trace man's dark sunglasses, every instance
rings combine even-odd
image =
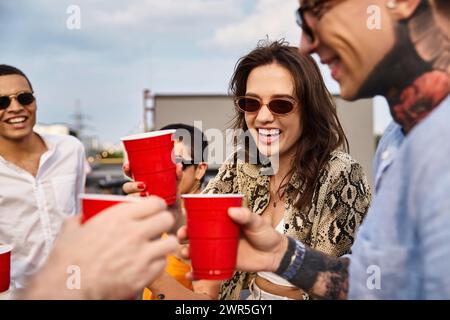
[[[32,92],[21,92],[16,94],[15,94],[7,96],[8,95],[2,96],[0,96],[0,110],[4,110],[8,108],[10,105],[13,99],[16,99],[19,103],[19,104],[23,106],[27,106],[34,102],[35,98]]]
[[[177,156],[176,159],[176,163],[181,163],[182,165],[182,169],[183,171],[187,169],[189,167],[195,165],[194,160],[187,160],[181,157]]]

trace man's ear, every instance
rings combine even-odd
[[[208,167],[207,163],[203,162],[201,162],[197,165],[195,173],[195,179],[197,180],[201,180],[204,176]]]
[[[421,3],[423,1],[428,1],[426,0],[386,0],[385,2],[388,9],[388,11],[393,18],[398,21],[407,19],[411,17],[417,8]]]

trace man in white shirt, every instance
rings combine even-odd
[[[76,138],[69,136],[61,136],[39,135],[33,131],[36,120],[36,104],[31,83],[23,72],[12,66],[0,65],[0,243],[12,245],[11,282],[13,288],[23,288],[26,278],[35,272],[43,264],[51,250],[53,242],[59,231],[64,218],[80,211],[78,200],[78,195],[83,192],[85,183],[84,148]]]

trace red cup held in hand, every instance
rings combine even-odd
[[[190,256],[193,270],[194,278],[199,279],[223,280],[231,278],[235,270],[237,254],[237,249],[240,232],[239,226],[232,221],[228,214],[228,208],[233,207],[241,207],[243,196],[235,194],[226,194],[222,195],[214,194],[195,194],[190,195],[182,195],[187,217],[187,229],[189,240]]]
[[[176,165],[173,156],[173,151],[174,145],[173,136],[176,130],[162,130],[128,136],[121,139],[127,153],[130,168],[134,181],[145,182],[147,195],[156,195],[164,199],[168,205],[173,205],[176,201],[177,184],[176,173]]]
[[[0,293],[8,291],[10,285],[11,263],[11,256],[12,246],[0,244]]]
[[[126,202],[130,202],[141,201],[141,199],[136,197],[131,197],[116,195],[94,194],[81,194],[79,197],[81,201],[82,207],[82,218],[81,222],[82,224],[102,211],[108,208],[118,204]]]

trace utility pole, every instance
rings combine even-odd
[[[85,123],[91,118],[82,112],[81,105],[81,100],[76,98],[75,103],[75,112],[71,117],[73,120],[73,128],[78,138],[83,144],[85,148],[88,153],[93,149],[95,149],[93,137],[86,135],[85,129],[89,129],[91,127]]]
[[[80,140],[84,138],[84,134],[83,130],[86,128],[85,121],[86,119],[87,121],[87,117],[86,115],[82,113],[81,106],[81,101],[80,99],[76,99],[75,104],[75,112],[72,117],[74,120],[74,128]]]
[[[143,94],[143,126],[144,132],[149,132],[147,131],[153,130],[154,124],[154,100],[149,89],[144,89]],[[147,117],[149,113],[151,117],[151,123],[149,126],[148,123]]]

